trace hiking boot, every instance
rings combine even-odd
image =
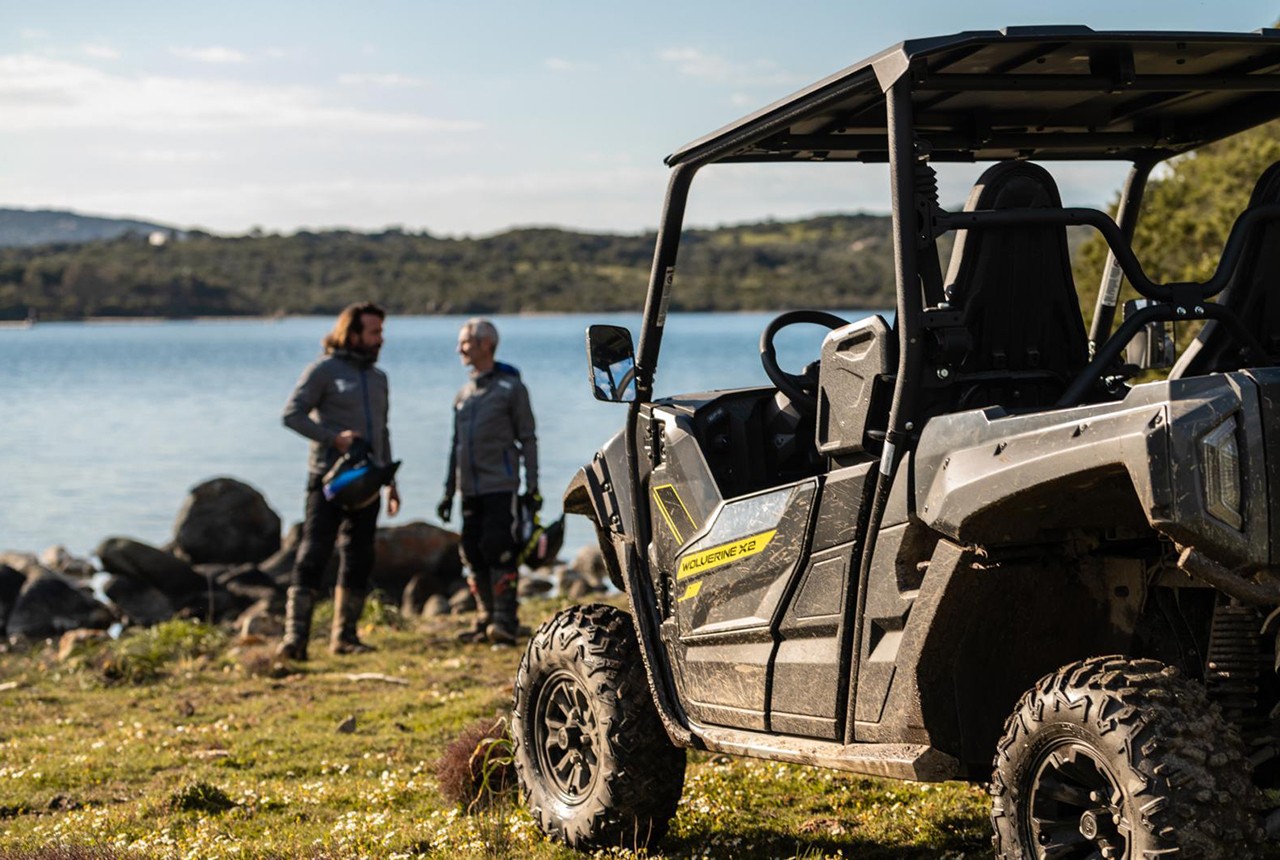
[[[275,652],[276,657],[297,661],[304,661],[308,659],[307,652],[315,600],[315,592],[311,589],[292,585],[287,591],[285,634]]]
[[[332,654],[360,654],[376,651],[374,647],[366,644],[359,639],[357,633],[357,625],[365,603],[367,593],[344,587],[339,585],[335,590],[335,599],[333,620],[329,649]]]

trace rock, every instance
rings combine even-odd
[[[401,597],[400,606],[401,614],[406,617],[412,617],[423,613],[425,603],[433,595],[431,578],[420,572],[414,576],[405,587]]]
[[[75,629],[62,634],[59,640],[57,659],[61,662],[65,662],[78,652],[93,644],[109,641],[110,637],[103,629]]]
[[[116,620],[109,608],[93,598],[91,594],[60,574],[45,572],[27,580],[18,594],[7,624],[7,632],[10,637],[23,637],[31,639],[42,639],[80,628],[105,629]]]
[[[19,593],[26,582],[27,578],[22,572],[0,562],[0,635],[5,633],[8,618],[13,608]]]
[[[337,727],[337,732],[341,733],[350,734],[355,732],[357,726],[357,722],[354,715],[350,715],[343,720]]]
[[[215,578],[216,585],[224,589],[234,596],[254,603],[265,601],[279,612],[284,612],[285,594],[273,578],[253,564],[245,564],[226,570]]]
[[[278,612],[274,612],[270,600],[261,600],[242,612],[236,622],[241,638],[259,637],[264,640],[283,637],[284,631],[284,624]]]
[[[177,608],[176,617],[215,623],[237,618],[251,603],[222,589],[207,587],[200,591],[188,593],[175,599]]]
[[[90,578],[98,571],[90,561],[76,557],[70,554],[64,546],[56,545],[48,548],[39,556],[39,563],[45,568],[75,578]]]
[[[103,589],[105,594],[125,616],[128,622],[142,626],[150,626],[172,618],[175,612],[175,606],[166,595],[147,582],[125,575],[110,575]]]
[[[180,510],[174,529],[175,553],[193,563],[221,563],[236,564],[264,561],[280,549],[281,520],[258,490],[234,478],[219,477],[193,487]]]
[[[557,568],[556,575],[557,591],[563,597],[579,601],[590,595],[607,590],[607,586],[594,584],[581,576],[577,569],[571,565]]]
[[[288,530],[278,551],[258,564],[258,568],[272,577],[279,583],[286,583],[293,571],[297,550],[301,541],[302,523],[296,523]],[[333,574],[336,576],[336,566]]]
[[[124,537],[112,537],[104,541],[95,552],[107,572],[124,575],[145,581],[170,597],[178,597],[207,588],[206,580],[197,574],[187,562],[144,543]]]
[[[442,589],[445,583],[457,577],[461,571],[461,560],[458,552],[459,534],[419,521],[414,521],[400,526],[379,528],[377,532],[374,570],[372,574],[372,582],[390,600],[398,604],[408,583],[417,575],[424,574],[429,582],[440,583],[438,588],[427,587],[427,593]]]
[[[609,581],[609,576],[606,564],[600,547],[595,544],[589,544],[578,551],[570,565],[581,579],[598,590],[605,590]]]
[[[449,600],[450,609],[452,614],[460,614],[476,611],[476,601],[474,596],[468,588],[464,587],[454,591]]]
[[[451,613],[451,606],[448,598],[441,594],[433,594],[428,597],[423,606],[421,612],[422,617],[437,617],[446,616]]]
[[[534,597],[549,593],[555,588],[555,583],[546,577],[530,575],[526,575],[519,578],[518,589],[518,595],[522,598]]]
[[[30,553],[12,552],[2,552],[0,556],[0,565],[4,565],[21,573],[25,576],[37,575],[45,570],[36,555]]]

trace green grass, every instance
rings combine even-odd
[[[571,858],[578,855],[544,839],[526,812],[514,804],[477,805],[472,815],[442,797],[436,782],[435,762],[467,725],[507,713],[519,650],[463,647],[452,640],[466,620],[408,623],[371,607],[361,634],[381,650],[365,656],[333,657],[324,650],[319,623],[306,668],[292,674],[275,673],[265,656],[270,643],[242,645],[205,626],[178,621],[113,643],[91,643],[61,662],[52,647],[0,656],[0,758],[0,860],[23,857],[57,860],[121,860],[125,858],[370,858],[449,857]],[[980,788],[958,784],[915,785],[766,762],[697,754],[691,758],[685,793],[670,834],[653,858],[988,858],[987,801]],[[536,624],[564,604],[540,600],[525,606],[524,620]],[[407,683],[349,679],[351,673],[379,673]],[[338,732],[339,724],[354,715],[354,732]]]

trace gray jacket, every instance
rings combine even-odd
[[[538,492],[538,463],[535,424],[527,391],[515,367],[498,362],[491,370],[482,374],[473,374],[454,398],[454,426],[446,493],[449,498],[459,489],[464,496],[517,491],[520,485],[519,464],[523,459],[526,492]]]
[[[346,350],[337,350],[320,358],[305,369],[284,409],[282,423],[312,441],[308,465],[311,475],[323,474],[339,456],[332,443],[340,432],[351,430],[371,444],[374,457],[384,463],[391,462],[391,448],[388,424],[389,388],[386,374],[365,357]]]

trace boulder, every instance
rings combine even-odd
[[[517,589],[519,597],[526,598],[544,595],[552,591],[556,586],[552,580],[546,577],[533,575],[520,576]]]
[[[427,594],[443,589],[446,583],[460,576],[459,534],[419,521],[415,521],[398,526],[378,528],[376,542],[376,558],[372,577],[373,585],[382,591],[389,600],[398,603],[407,585],[417,574],[425,574],[430,582],[440,583],[438,588],[428,587]]]
[[[80,628],[104,629],[110,626],[116,619],[108,607],[95,599],[91,594],[60,574],[45,572],[28,579],[20,591],[8,620],[7,635],[16,638],[42,639]]]
[[[102,590],[110,601],[122,612],[129,623],[141,626],[150,626],[169,619],[175,614],[175,607],[172,601],[163,593],[146,581],[125,575],[111,575]]]
[[[207,588],[205,578],[197,574],[187,562],[161,550],[138,541],[121,537],[112,537],[104,541],[95,552],[107,572],[127,576],[147,582],[171,598],[178,597]]]
[[[293,571],[297,550],[301,541],[302,523],[296,523],[287,532],[278,551],[258,564],[258,568],[271,576],[279,583],[286,584]],[[333,566],[336,577],[336,561]]]
[[[191,489],[180,510],[175,524],[173,545],[176,554],[194,564],[213,563],[237,564],[264,561],[280,549],[281,520],[258,490],[234,478],[220,477],[202,483]]]
[[[27,578],[24,573],[0,562],[0,636],[5,633],[8,618],[13,608],[19,593],[26,582]]]
[[[0,565],[4,565],[21,573],[25,576],[34,576],[44,571],[44,567],[40,563],[38,558],[35,554],[19,552],[2,552],[0,556]]]
[[[422,606],[421,616],[427,618],[446,616],[452,613],[449,599],[442,594],[433,594],[428,597]]]
[[[609,581],[609,576],[606,564],[600,547],[596,544],[590,544],[580,549],[576,554],[570,565],[579,578],[594,588],[605,590]]]
[[[264,639],[280,638],[284,633],[284,624],[279,614],[272,605],[270,601],[263,600],[255,603],[241,613],[236,622],[237,628],[242,638],[256,637]]]
[[[90,561],[72,555],[64,546],[56,545],[48,548],[39,556],[39,563],[45,568],[75,578],[90,578],[98,571]]]
[[[214,578],[216,586],[227,591],[234,596],[252,603],[264,602],[281,612],[284,612],[285,592],[277,584],[275,579],[251,563],[234,567],[221,573]]]
[[[474,596],[465,585],[452,593],[449,598],[449,603],[451,614],[462,614],[476,611],[476,601]]]

